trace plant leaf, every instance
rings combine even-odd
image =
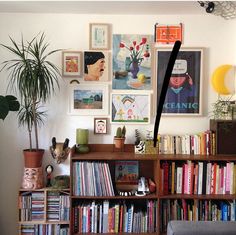
[[[9,106],[7,100],[4,96],[0,96],[0,119],[4,120],[8,114],[9,112]]]

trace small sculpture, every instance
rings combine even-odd
[[[42,167],[38,168],[24,168],[24,172],[22,186],[23,189],[38,189],[43,188],[43,176]]]
[[[70,148],[68,147],[69,143],[69,139],[67,138],[66,138],[64,143],[58,143],[57,144],[55,136],[54,138],[53,136],[52,141],[52,146],[50,146],[50,151],[52,156],[56,161],[57,164],[61,164],[60,163],[65,161],[67,158],[70,151]]]
[[[47,179],[46,186],[47,187],[51,187],[52,186],[51,181],[52,177],[53,167],[52,165],[47,165],[45,169],[45,170],[47,174],[46,179]]]

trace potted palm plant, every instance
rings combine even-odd
[[[19,124],[27,126],[27,128],[29,135],[29,149],[24,149],[25,167],[32,168],[41,167],[44,150],[39,148],[38,137],[38,125],[43,122],[43,117],[45,116],[45,112],[41,110],[41,105],[47,102],[54,92],[56,87],[59,88],[58,77],[60,77],[60,72],[56,65],[49,61],[48,57],[60,50],[47,51],[48,49],[49,43],[45,42],[45,34],[41,33],[35,37],[30,41],[25,41],[22,36],[19,46],[14,39],[10,38],[12,45],[10,46],[1,44],[1,46],[11,52],[15,57],[14,59],[7,60],[3,62],[3,68],[9,72],[9,87],[16,91],[19,96],[21,107],[18,116]],[[34,130],[35,141],[34,142],[35,146],[34,148],[31,133]]]

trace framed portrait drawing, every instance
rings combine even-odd
[[[94,118],[94,134],[107,134],[108,130],[108,118]]]
[[[108,115],[108,85],[97,84],[95,85],[80,84],[76,85],[74,84],[70,86],[69,111],[69,114],[74,115],[86,115],[90,116],[99,115]]]
[[[202,82],[203,60],[203,48],[186,48],[182,47],[178,54],[172,73],[169,84],[164,104],[162,113],[166,115],[199,116],[202,115]],[[172,49],[173,48],[156,48],[155,51],[155,71],[157,83],[157,92],[156,96],[158,105],[163,82],[164,77],[167,66]]]
[[[109,80],[110,70],[110,53],[107,51],[84,51],[84,81],[85,81],[105,82]]]
[[[148,124],[150,121],[150,94],[146,93],[139,93],[129,92],[127,93],[112,93],[111,96],[111,121],[112,123],[143,124]]]
[[[92,50],[96,50],[98,49],[103,50],[110,50],[111,36],[111,26],[110,24],[100,23],[90,23],[89,26],[89,33],[90,31],[89,40],[89,49]]]
[[[83,68],[82,70],[83,62],[83,53],[79,51],[62,51],[62,76],[65,77],[82,77],[83,73],[82,75]]]

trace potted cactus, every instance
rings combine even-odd
[[[122,128],[120,127],[117,128],[116,132],[116,136],[114,136],[114,142],[115,148],[120,149],[124,149],[124,145],[126,132],[126,128],[124,125]]]

